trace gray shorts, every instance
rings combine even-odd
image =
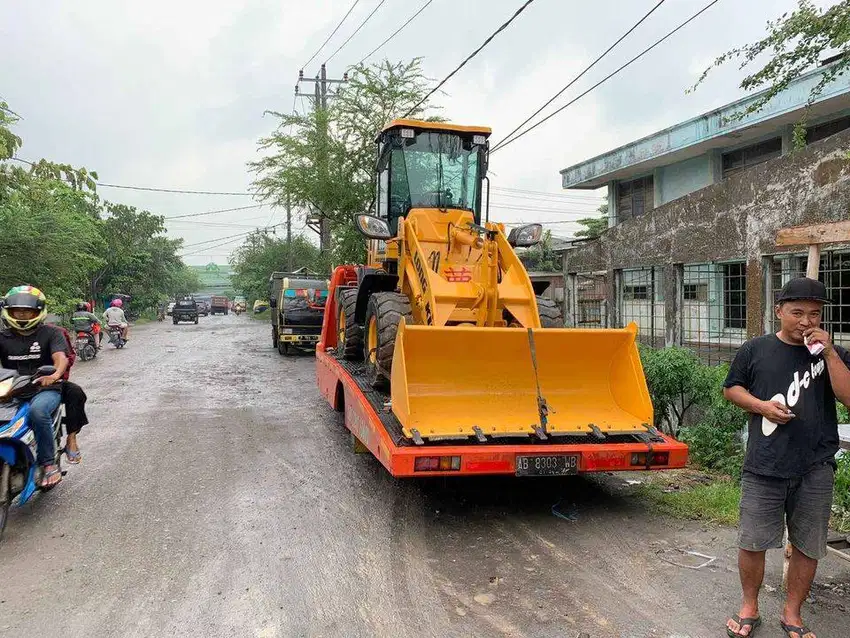
[[[782,547],[786,520],[791,544],[809,558],[820,560],[827,555],[827,537],[834,486],[834,467],[830,464],[824,463],[816,466],[804,476],[790,479],[783,479],[759,475],[743,471],[740,513],[739,548],[750,551],[764,551],[768,549]]]

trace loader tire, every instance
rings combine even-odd
[[[363,328],[356,321],[355,312],[358,292],[356,288],[339,290],[337,308],[337,347],[345,360],[361,360],[363,356]]]
[[[537,297],[537,305],[542,328],[564,328],[565,326],[562,310],[555,302],[547,298]]]
[[[391,292],[374,293],[369,298],[366,316],[364,353],[366,361],[366,372],[369,383],[375,388],[385,388],[389,386],[396,335],[399,324],[404,317],[407,323],[412,322],[412,313],[409,299],[403,294]]]

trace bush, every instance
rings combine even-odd
[[[833,525],[839,530],[843,532],[850,532],[850,453],[845,453],[838,458],[838,466],[835,477],[833,508]]]
[[[689,411],[693,406],[705,404],[711,383],[710,369],[703,365],[692,351],[681,347],[674,347],[659,349],[641,347],[640,354],[654,411],[655,426],[673,435],[677,436]]]

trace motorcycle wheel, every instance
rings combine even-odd
[[[96,351],[93,345],[87,342],[80,350],[79,354],[81,361],[89,361],[96,357]]]
[[[1,540],[8,518],[8,513],[12,500],[10,478],[11,467],[4,462],[0,461],[0,538]]]

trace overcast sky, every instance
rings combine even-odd
[[[352,0],[148,0],[144,3],[109,0],[41,0],[37,2],[3,2],[0,6],[0,40],[3,44],[0,95],[23,118],[16,131],[25,140],[19,156],[28,159],[43,157],[97,170],[102,182],[183,189],[245,192],[252,180],[244,165],[256,156],[256,139],[270,131],[275,121],[262,115],[265,109],[290,110],[298,71],[352,5]],[[575,226],[568,221],[598,206],[598,197],[590,193],[561,195],[558,170],[738,98],[741,73],[733,66],[716,73],[693,95],[684,92],[713,57],[733,46],[752,41],[764,32],[765,22],[796,6],[795,0],[721,0],[697,20],[621,74],[516,143],[492,156],[492,186],[554,193],[550,201],[535,194],[529,200],[516,193],[494,193],[491,218],[508,222],[545,220],[557,235],[569,235]],[[538,0],[446,85],[438,101],[445,116],[458,123],[490,125],[497,141],[545,101],[643,15],[658,0]],[[426,74],[439,81],[521,5],[521,0],[434,0],[423,13],[372,59],[423,57]],[[709,0],[667,0],[641,27],[554,104],[563,104],[701,8]],[[426,0],[388,0],[328,66],[329,75],[338,76],[401,25]],[[283,212],[262,208],[168,222],[169,234],[184,237],[187,244],[223,238],[284,219]],[[102,196],[168,216],[249,205],[249,197],[153,193],[101,188]],[[362,0],[305,75],[315,75],[318,66],[366,17],[381,0]],[[216,248],[214,243],[186,249],[188,263],[224,262],[237,242]]]

